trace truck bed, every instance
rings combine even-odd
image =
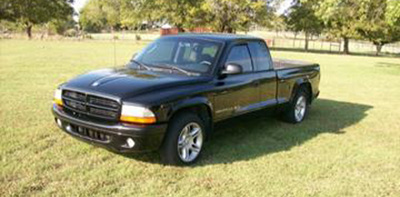
[[[309,62],[296,60],[282,59],[275,59],[274,57],[273,62],[273,66],[275,70],[289,69],[294,68],[306,67],[313,66],[317,66],[317,64]]]

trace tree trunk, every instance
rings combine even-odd
[[[184,29],[182,24],[176,24],[177,30],[178,28],[178,33],[186,32],[185,31],[185,29]]]
[[[305,32],[305,51],[308,52],[309,44],[309,33],[307,32]]]
[[[223,26],[225,25],[220,25],[220,26],[216,28],[216,32],[220,33],[224,32],[225,27]]]
[[[32,37],[32,25],[30,24],[28,24],[26,28],[26,32],[27,34],[29,39],[33,38]]]
[[[349,54],[350,53],[349,50],[349,38],[345,37],[343,37],[344,45],[344,52],[343,50],[344,54]]]
[[[234,31],[232,27],[227,27],[226,31],[228,32],[226,33],[234,33]]]
[[[379,43],[377,43],[376,45],[375,43],[376,49],[376,56],[380,56],[378,55],[380,54],[383,47],[383,44]]]

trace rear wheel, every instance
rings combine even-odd
[[[199,157],[202,150],[203,145],[205,137],[204,123],[195,113],[184,112],[177,115],[172,119],[165,138],[163,143],[160,149],[160,154],[162,162],[169,165],[189,165],[195,162]]]
[[[308,91],[304,88],[300,88],[297,92],[294,98],[290,104],[288,106],[283,115],[284,120],[291,123],[299,123],[303,121],[307,114],[308,113],[309,101],[308,102],[309,95]]]

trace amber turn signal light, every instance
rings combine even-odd
[[[154,117],[137,117],[125,116],[121,116],[120,119],[123,122],[133,123],[146,124],[151,124],[156,122],[156,118]]]
[[[63,106],[62,97],[62,90],[60,89],[56,89],[55,94],[54,92],[54,96],[53,103],[54,103],[60,106]]]

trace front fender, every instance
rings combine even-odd
[[[185,108],[188,108],[197,106],[202,105],[206,106],[209,111],[209,112],[213,112],[213,107],[212,103],[207,97],[203,96],[198,96],[189,98],[181,100],[180,100],[172,104],[171,109],[170,109],[168,114],[167,115],[169,120],[176,112],[177,112]],[[212,115],[212,114],[213,113],[209,114]]]

